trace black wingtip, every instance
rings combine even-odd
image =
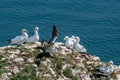
[[[11,39],[9,39],[8,41],[7,39],[7,44],[10,44],[11,43]]]
[[[11,41],[11,39],[6,40],[9,41]]]

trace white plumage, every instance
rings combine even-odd
[[[72,39],[67,36],[63,39],[67,41],[65,43],[66,47],[70,48],[74,48],[74,41]]]
[[[27,42],[31,42],[35,43],[39,41],[39,32],[38,34],[39,28],[37,27],[35,27],[34,31],[34,35],[28,38]]]
[[[71,36],[73,37],[69,37],[71,38],[69,39],[75,43],[76,41],[75,36]]]
[[[28,35],[26,29],[22,29],[22,35],[18,36],[17,36],[14,38],[10,40],[8,40],[8,44],[16,44],[20,45],[26,42],[28,38]]]
[[[100,71],[104,73],[112,73],[114,70],[113,62],[111,60],[109,63],[109,66],[103,67],[100,68]]]
[[[75,51],[76,50],[79,52],[87,52],[86,48],[84,48],[84,46],[78,43],[80,42],[80,38],[78,37],[76,37],[75,47]]]

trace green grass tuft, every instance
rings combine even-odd
[[[63,73],[66,77],[71,78],[73,77],[72,70],[70,68],[66,68],[63,72]]]

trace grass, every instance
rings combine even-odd
[[[0,69],[0,75],[6,72],[4,69]]]
[[[39,80],[36,76],[36,68],[33,66],[28,65],[30,66],[25,66],[24,69],[24,71],[16,74],[16,75],[13,76],[12,80]]]
[[[60,62],[58,62],[56,66],[56,68],[57,72],[60,76],[62,72],[61,73],[62,67],[62,63]]]
[[[6,60],[1,60],[3,57],[4,56],[0,55],[0,75],[5,72],[7,71],[4,69],[4,66],[8,64]]]
[[[72,80],[78,80],[78,79],[75,75],[74,77],[73,75]]]
[[[115,72],[113,72],[112,71],[111,76],[113,79],[117,79],[117,76]]]
[[[36,68],[33,66],[25,66],[24,71],[25,69],[25,72],[34,74],[36,72]]]
[[[77,65],[73,63],[72,66],[73,64],[72,68],[74,69],[77,68]]]
[[[28,80],[27,76],[26,76],[22,73],[18,73],[11,79],[14,80]]]
[[[69,78],[73,78],[72,70],[71,69],[67,67],[63,72],[64,75]]]

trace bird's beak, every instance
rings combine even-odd
[[[29,33],[27,30],[26,33]]]
[[[65,41],[67,39],[65,38],[62,40]]]

